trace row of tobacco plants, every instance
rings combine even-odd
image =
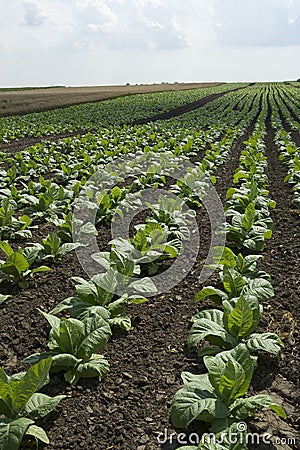
[[[208,373],[199,375],[187,372],[181,373],[184,385],[174,396],[171,409],[171,419],[176,428],[182,429],[193,426],[193,430],[206,430],[197,446],[186,446],[180,448],[192,450],[235,450],[246,450],[249,437],[248,430],[244,422],[262,407],[269,407],[281,417],[286,418],[284,410],[268,395],[247,396],[254,371],[257,366],[257,352],[263,351],[278,356],[283,344],[277,334],[257,332],[263,312],[262,302],[270,299],[274,294],[269,274],[258,269],[257,264],[265,245],[265,240],[271,238],[273,225],[269,210],[277,205],[269,196],[268,187],[267,165],[265,150],[266,121],[268,110],[266,98],[264,98],[262,111],[253,132],[240,156],[240,164],[234,175],[234,186],[228,190],[225,211],[227,219],[222,232],[226,233],[227,248],[214,247],[214,268],[219,271],[220,286],[205,286],[194,298],[198,302],[208,297],[218,308],[202,310],[191,318],[192,325],[188,337],[188,346],[197,348],[199,357],[203,357]],[[198,424],[207,423],[206,429]]]

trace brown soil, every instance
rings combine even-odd
[[[79,87],[64,87],[41,89],[36,89],[20,91],[0,91],[0,117],[24,114],[31,112],[37,112],[89,102],[97,102],[125,95],[184,90],[215,86],[223,83],[179,83],[177,84],[130,85],[118,86],[101,86]]]

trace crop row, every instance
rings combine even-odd
[[[300,209],[300,150],[294,142],[290,132],[286,131],[283,126],[279,110],[283,117],[293,129],[300,131],[300,127],[297,122],[297,127],[293,126],[295,120],[289,123],[288,119],[290,116],[289,111],[283,103],[277,98],[276,100],[276,92],[270,99],[272,111],[272,127],[275,133],[275,138],[274,136],[275,143],[280,153],[280,160],[286,164],[288,168],[288,173],[284,181],[292,184],[294,192],[294,201]]]
[[[229,247],[214,247],[214,268],[219,271],[221,287],[206,286],[194,297],[197,302],[207,298],[219,305],[218,309],[203,309],[193,317],[188,339],[188,347],[198,347],[198,356],[203,357],[208,373],[199,375],[187,372],[182,372],[184,386],[175,394],[171,409],[171,419],[176,428],[185,429],[193,423],[194,429],[199,430],[198,421],[207,423],[209,431],[198,440],[199,446],[180,447],[191,450],[220,450],[247,449],[247,427],[240,428],[240,422],[250,417],[261,407],[269,407],[280,416],[285,417],[285,412],[272,398],[266,395],[247,396],[254,371],[257,366],[257,351],[264,351],[278,356],[283,344],[276,334],[255,332],[261,320],[263,309],[260,302],[268,300],[274,295],[270,275],[257,269],[257,262],[264,247],[264,240],[271,237],[273,224],[268,210],[276,205],[270,198],[267,188],[268,181],[264,139],[266,134],[267,102],[264,97],[263,108],[252,135],[245,145],[245,150],[241,153],[240,164],[234,175],[234,186],[228,190],[225,206],[225,213],[229,220],[223,227]]]
[[[201,99],[211,94],[229,91],[238,87],[246,86],[246,84],[229,84],[213,87],[189,90],[183,91],[143,94],[122,97],[97,103],[90,103],[39,113],[32,113],[21,116],[0,118],[0,142],[6,142],[27,136],[32,136],[37,137],[84,130],[96,130],[100,127],[108,126],[111,124],[119,124],[132,122],[138,119],[151,117],[153,115],[171,110]]]

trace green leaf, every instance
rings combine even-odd
[[[73,355],[65,353],[60,353],[62,354],[56,354],[52,356],[52,363],[51,372],[58,372],[63,370],[67,370],[78,365],[80,363],[80,359],[77,358]]]
[[[251,280],[247,283],[243,289],[242,294],[244,297],[251,296],[256,297],[259,301],[266,300],[268,300],[274,296],[274,292],[271,282],[263,278],[256,278]]]
[[[239,399],[232,405],[232,409],[231,414],[238,420],[242,420],[252,416],[260,407],[268,407],[272,410],[278,415],[283,418],[286,418],[286,414],[282,407],[276,403],[274,401],[270,396],[261,394],[262,395],[258,395],[243,399]]]
[[[142,278],[142,279],[135,281],[130,284],[130,289],[131,287],[134,291],[139,292],[145,294],[154,294],[157,290],[156,286],[150,278]]]
[[[253,226],[255,221],[256,213],[255,207],[254,203],[250,203],[247,207],[243,216],[242,221],[242,227],[246,230],[244,231],[249,232]]]
[[[6,262],[1,267],[1,271],[5,272],[4,273],[16,276],[25,272],[29,269],[29,264],[25,257],[20,253],[16,252],[9,256]]]
[[[51,255],[55,256],[56,255],[58,251],[60,246],[61,240],[57,235],[57,234],[52,232],[52,233],[49,234],[46,239],[43,240],[44,248],[44,253],[47,255]]]
[[[84,327],[83,323],[79,320],[75,319],[71,319],[61,318],[60,323],[58,334],[54,329],[53,331],[53,335],[61,351],[60,352],[74,354],[72,355],[77,356],[78,349],[81,343],[84,336]],[[52,333],[52,329],[50,333]]]
[[[122,196],[122,191],[118,186],[114,186],[111,191],[111,196],[114,200],[119,201],[121,200]]]
[[[149,245],[147,240],[147,236],[144,230],[139,230],[136,234],[133,241],[134,247],[140,251],[146,250]]]
[[[48,437],[46,433],[42,428],[35,425],[30,425],[25,434],[28,435],[35,437],[35,439],[40,441],[46,444],[49,444],[50,442]]]
[[[210,286],[203,288],[201,291],[196,294],[195,298],[195,302],[197,302],[204,299],[208,297],[217,304],[221,304],[224,299],[225,301],[228,297],[226,293],[220,290]]]
[[[40,266],[32,270],[33,275],[35,273],[37,273],[46,272],[52,270],[49,267],[45,266]]]
[[[29,418],[35,420],[44,417],[50,413],[57,405],[60,401],[66,397],[65,395],[61,395],[54,397],[50,397],[46,395],[39,393],[35,393],[27,403],[23,412],[24,415]]]
[[[130,317],[126,316],[118,316],[116,317],[115,317],[108,319],[108,322],[111,327],[116,327],[128,332],[131,328],[131,321]]]
[[[56,305],[49,313],[50,315],[54,315],[58,314],[62,311],[66,309],[71,309],[72,307],[72,302],[73,298],[72,297],[68,297],[70,298],[65,299],[61,302]]]
[[[225,265],[231,267],[235,268],[237,265],[237,258],[236,256],[230,248],[226,247],[216,246],[217,247],[213,247],[213,259],[215,264]]]
[[[223,279],[222,279],[224,287],[227,292],[231,294],[232,297],[238,297],[241,293],[245,283],[243,276],[233,268],[226,266],[224,266],[223,271]]]
[[[100,381],[108,374],[109,370],[109,364],[107,360],[101,355],[93,354],[90,359],[81,363],[77,367],[70,371],[65,373],[65,377],[66,381],[71,382],[69,383],[75,385],[80,378],[91,378],[98,377],[99,381]]]
[[[216,310],[209,310],[207,311],[203,311],[196,315],[197,318],[191,328],[188,339],[188,346],[191,347],[197,345],[199,341],[204,339],[208,340],[211,344],[216,345],[219,347],[225,347],[229,348],[233,346],[237,343],[233,336],[228,333],[224,327],[223,322],[223,312]]]
[[[26,418],[20,418],[15,420],[7,419],[0,419],[0,448],[4,450],[18,450],[20,447],[23,438],[30,425],[32,425],[35,423],[31,420]]]
[[[62,256],[63,256],[72,251],[80,247],[82,247],[82,244],[80,243],[66,243],[62,245],[57,252],[57,255]]]
[[[261,334],[257,333],[251,335],[247,342],[247,347],[250,352],[263,351],[273,354],[277,356],[281,353],[281,349],[284,345],[280,338],[276,334],[270,333],[265,333]]]
[[[75,298],[71,303],[71,309],[69,310],[72,317],[76,318],[82,321],[86,318],[91,316],[98,315],[104,319],[104,320],[108,320],[110,317],[110,312],[105,308],[101,306],[91,305],[85,302],[80,301],[80,300]]]
[[[91,357],[92,353],[94,353],[101,349],[106,343],[111,336],[111,332],[109,324],[103,319],[100,316],[96,315],[85,319],[82,321],[84,328],[83,332],[84,336],[77,351],[76,356],[83,359],[87,359]]]
[[[217,392],[227,405],[232,403],[236,398],[245,394],[249,387],[251,381],[254,368],[252,359],[248,350],[244,344],[240,344],[232,350],[220,353],[214,357],[208,356],[204,357],[204,361],[209,373],[209,380]]]
[[[253,325],[253,312],[248,302],[242,295],[238,300],[235,306],[229,314],[227,314],[227,310],[225,308],[224,319],[224,324],[226,328],[230,333],[238,338],[242,338],[248,335],[252,331]]]
[[[10,295],[4,295],[0,294],[0,305],[10,297],[12,296]]]
[[[5,256],[10,256],[14,254],[14,252],[12,248],[11,247],[8,242],[4,241],[0,241],[0,249],[7,255]]]
[[[51,367],[52,360],[49,358],[42,360],[28,369],[24,377],[19,380],[15,380],[8,384],[4,381],[0,380],[0,396],[8,409],[10,410],[12,418],[16,417],[24,408],[27,403],[35,392],[40,389],[49,382],[49,371]]]
[[[185,428],[194,420],[199,420],[210,421],[214,418],[222,418],[229,417],[230,412],[226,406],[211,392],[205,389],[201,389],[201,386],[198,387],[193,384],[185,386],[176,393],[173,399],[171,409],[171,418],[173,425],[177,428]]]
[[[128,296],[126,295],[118,299],[108,305],[108,310],[112,318],[124,313],[125,308],[128,304]]]

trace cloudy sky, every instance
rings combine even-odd
[[[90,85],[187,81],[254,81],[296,79],[300,77],[300,0],[8,0],[0,0],[0,86],[53,85]]]

